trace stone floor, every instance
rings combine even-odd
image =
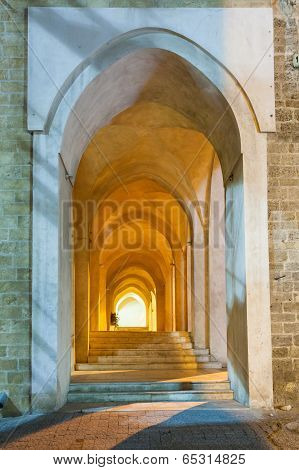
[[[285,427],[285,422],[299,418],[293,413],[273,413],[249,410],[241,406],[236,402],[227,400],[222,402],[194,403],[153,403],[97,405],[67,405],[58,412],[45,415],[35,415],[0,420],[0,448],[5,449],[120,449],[155,449],[248,449],[299,448],[298,434],[291,433]]]

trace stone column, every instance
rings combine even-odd
[[[227,326],[226,303],[226,280],[225,257],[225,198],[222,173],[219,161],[215,159],[214,164],[211,186],[211,198],[209,220],[209,307],[210,319],[209,317],[210,331],[210,351],[213,356],[225,366],[227,362]]]
[[[158,286],[156,289],[156,297],[157,317],[157,331],[165,331],[165,321],[166,305],[165,286]]]
[[[193,242],[189,241],[188,242],[185,249],[186,275],[186,281],[187,313],[187,331],[191,332],[192,330],[192,307],[193,309],[192,300],[192,243]]]
[[[172,322],[171,327],[171,331],[176,331],[176,268],[175,263],[171,263],[171,316]]]
[[[207,323],[206,300],[206,264],[205,255],[206,257],[204,230],[199,220],[196,226],[194,228],[194,241],[192,249],[193,269],[193,290],[192,295],[194,304],[194,314],[192,320],[192,333],[195,346],[199,348],[204,348],[208,347]],[[196,225],[196,221],[195,221],[194,225]]]
[[[98,255],[98,251],[92,251],[90,255],[90,331],[97,331],[100,329],[99,314],[99,274]]]
[[[99,264],[99,296],[100,306],[99,325],[100,331],[106,331],[107,329],[107,302],[106,281],[106,270],[103,264]]]
[[[151,290],[150,295],[151,293],[151,306],[152,312],[151,310],[152,326],[152,331],[157,331],[157,302],[155,294]]]
[[[176,303],[175,307],[176,329],[178,331],[186,331],[186,305],[185,298],[186,294],[185,277],[185,264],[184,253],[181,249],[175,253],[176,264],[175,269],[175,299]]]
[[[76,362],[87,362],[89,337],[89,318],[90,314],[89,295],[89,254],[88,250],[82,250],[75,254],[75,330],[76,333],[75,342]]]

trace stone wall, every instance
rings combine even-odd
[[[292,69],[291,58],[294,51],[298,51],[298,11],[291,0],[277,1],[240,0],[208,1],[184,0],[50,0],[46,1],[0,0],[0,7],[0,172],[0,386],[0,390],[7,390],[11,398],[9,412],[26,412],[30,406],[30,363],[31,323],[30,282],[31,260],[31,173],[32,165],[31,136],[26,130],[26,63],[27,47],[26,6],[113,7],[229,7],[242,6],[246,7],[273,6],[275,10],[275,65],[277,101],[277,120],[278,132],[269,137],[269,238],[270,242],[272,309],[275,400],[277,404],[292,401],[296,398],[295,381],[298,376],[299,353],[299,263],[297,230],[299,214],[299,190],[298,186],[299,144],[298,125],[299,113],[298,88],[298,70]]]
[[[26,131],[26,118],[24,109],[26,85],[25,68],[26,46],[23,37],[26,33],[24,14],[24,8],[20,6],[15,12],[9,7],[7,2],[0,6],[0,35],[1,39],[0,82],[0,226],[0,368],[0,390],[7,390],[11,399],[9,413],[27,410],[29,405],[30,389],[30,257],[31,204],[31,137]],[[23,2],[14,2],[19,4]]]
[[[276,12],[275,25],[275,76],[277,133],[268,136],[268,178],[269,212],[270,277],[273,350],[274,397],[276,405],[294,402],[299,396],[299,240],[299,185],[298,181],[299,171],[299,70],[294,68],[292,64],[293,53],[299,51],[298,10],[286,4],[284,10]]]

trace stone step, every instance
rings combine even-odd
[[[205,356],[209,355],[209,349],[202,349],[198,350],[183,348],[171,348],[170,350],[168,345],[168,349],[159,348],[141,349],[134,348],[130,349],[125,348],[123,349],[118,348],[112,349],[100,348],[94,349],[90,349],[89,356],[134,356],[132,357],[143,356],[147,357],[150,356],[155,356],[168,357],[169,355],[184,356],[190,356],[194,357],[201,356]]]
[[[93,371],[116,370],[145,370],[145,364],[143,363],[139,364],[134,362],[122,364],[118,363],[101,364],[93,363],[78,363],[75,367],[77,371]],[[220,369],[222,368],[222,364],[216,361],[202,362],[195,361],[193,362],[175,362],[171,363],[171,369],[176,370],[193,369],[193,370],[206,368],[211,369],[215,368]],[[163,362],[151,362],[149,361],[146,365],[146,370],[169,369],[169,363]]]
[[[90,349],[104,350],[113,349],[127,349],[131,350],[138,349],[145,350],[150,348],[151,350],[155,349],[156,350],[169,350],[170,348],[178,350],[192,349],[193,347],[192,343],[190,342],[172,343],[170,346],[170,343],[146,342],[147,343],[127,342],[123,342],[117,341],[113,342],[109,341],[110,342],[105,342],[97,340],[90,340]]]
[[[127,392],[90,392],[86,393],[74,392],[69,392],[68,397],[68,402],[72,403],[77,402],[93,403],[116,402],[154,402],[177,401],[191,402],[211,400],[229,400],[233,399],[233,393],[231,390],[223,391],[219,390],[189,391],[169,391]]]
[[[139,337],[159,337],[163,338],[170,337],[190,337],[190,333],[183,331],[167,332],[139,331],[127,331],[118,330],[116,331],[90,331],[90,338],[102,338],[107,337],[111,338],[115,336],[120,337],[130,337],[134,336]]]
[[[96,383],[71,383],[69,391],[72,393],[78,393],[121,392],[145,392],[152,391],[150,392],[163,391],[207,391],[205,390],[213,391],[230,391],[230,383],[227,379],[222,381],[192,382],[132,382]]]
[[[189,343],[187,344],[192,344],[190,338],[181,336],[171,337],[147,336],[142,337],[136,336],[120,337],[114,336],[110,338],[104,337],[96,338],[98,337],[90,337],[90,344],[103,344],[107,345],[112,344],[124,344],[128,343],[133,344],[184,344]]]
[[[132,364],[132,359],[134,362],[134,364],[144,364],[145,368],[153,362],[166,364],[179,363],[185,364],[190,363],[204,362],[208,362],[212,359],[210,355],[204,356],[205,355],[196,356],[171,353],[160,356],[156,354],[149,356],[141,356],[135,355],[134,357],[125,355],[121,356],[88,356],[88,363],[109,364]]]

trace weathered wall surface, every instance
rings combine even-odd
[[[270,271],[273,358],[274,396],[276,405],[288,403],[298,400],[299,394],[299,231],[299,126],[299,69],[295,69],[292,64],[293,53],[299,50],[299,33],[298,28],[299,22],[298,7],[292,7],[285,2],[284,8],[280,11],[276,10],[275,25],[275,76],[277,133],[269,136],[268,141],[268,188],[269,222]]]
[[[299,366],[299,263],[298,244],[299,195],[298,180],[299,158],[299,119],[298,70],[292,69],[292,53],[298,50],[298,6],[293,6],[290,0],[275,1],[241,0],[208,1],[192,0],[60,0],[37,1],[13,0],[2,0],[0,7],[0,202],[0,390],[7,390],[11,398],[11,410],[25,412],[30,407],[30,356],[31,330],[30,326],[31,216],[31,137],[26,130],[26,65],[27,45],[26,6],[114,7],[256,7],[273,5],[275,13],[275,54],[277,106],[277,133],[269,136],[269,239],[270,243],[273,341],[275,404],[293,401],[298,397],[295,383]]]
[[[19,1],[17,7],[17,11],[13,11],[6,3],[0,6],[0,55],[0,182],[0,309],[0,390],[7,390],[12,400],[9,412],[26,411],[29,405],[30,387],[30,239],[31,220],[30,216],[31,208],[31,137],[26,131],[26,126],[24,106],[26,84],[25,79],[25,68],[26,46],[23,37],[26,33],[24,8]]]

